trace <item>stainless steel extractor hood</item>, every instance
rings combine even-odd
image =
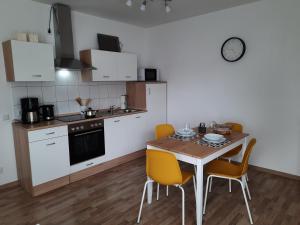
[[[71,10],[69,6],[57,3],[52,6],[53,8],[53,22],[54,26],[55,46],[56,53],[55,64],[56,69],[79,70],[92,70],[97,68],[82,62],[75,58],[74,54],[73,35],[72,31]]]

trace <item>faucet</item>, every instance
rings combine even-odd
[[[116,105],[112,105],[109,107],[109,111],[112,115],[113,114],[115,106]]]

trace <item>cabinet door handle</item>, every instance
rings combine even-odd
[[[120,120],[116,120],[114,121],[115,123],[120,122]]]
[[[54,142],[52,143],[47,144],[47,146],[51,146],[57,144]]]
[[[104,76],[102,77],[104,78],[109,78],[111,76],[106,76],[108,75]]]
[[[148,88],[148,94],[151,95],[151,88]]]
[[[56,133],[54,132],[49,132],[51,133],[46,133],[46,135],[52,135]]]
[[[93,162],[86,164],[86,166],[90,166],[94,164]]]
[[[41,78],[43,76],[40,74],[36,74],[31,76],[34,77]]]
[[[131,78],[131,76],[126,76],[126,78]]]
[[[142,117],[140,116],[136,116],[137,119]]]

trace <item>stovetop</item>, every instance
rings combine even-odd
[[[75,114],[77,115],[63,116],[56,117],[57,120],[64,122],[70,122],[81,121],[89,119],[90,119],[92,118],[87,118],[83,115],[79,114]]]
[[[85,120],[97,118],[102,118],[105,116],[120,116],[125,115],[129,113],[139,112],[138,111],[140,110],[133,109],[129,109],[129,111],[127,112],[123,110],[119,110],[115,112],[112,114],[108,112],[104,111],[102,112],[98,112],[95,117],[85,117],[85,115],[79,114],[64,116],[60,116],[56,117],[56,121],[57,120],[64,122],[73,122],[80,121],[80,122]]]

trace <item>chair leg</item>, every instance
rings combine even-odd
[[[182,225],[185,225],[185,193],[183,188],[179,185],[178,187],[181,189],[182,193]]]
[[[141,202],[138,216],[137,223],[140,223],[140,219],[142,211],[143,204],[146,191],[147,187],[148,184],[154,181],[150,180],[147,180],[149,181],[146,181],[144,186]]]
[[[249,189],[247,182],[246,176],[243,176],[242,178],[244,181],[245,188],[246,188],[249,199],[250,201],[251,199],[251,197]]]
[[[232,182],[231,184],[231,179],[229,179],[229,191],[231,194],[232,187],[231,189]],[[229,163],[231,163],[231,159],[228,159]]]
[[[161,184],[157,183],[157,202],[159,199],[159,193],[160,185]]]
[[[211,177],[209,185],[209,192],[211,192],[212,188],[213,177]]]
[[[196,183],[196,179],[194,175],[193,177],[193,184],[194,188],[195,198],[196,200],[196,189],[197,191]]]
[[[167,184],[166,189],[166,195],[168,198],[169,194],[169,186]]]
[[[205,214],[206,208],[207,199],[209,186],[210,186],[212,178],[212,176],[208,176],[206,184],[206,187],[205,196],[203,210],[203,214]]]
[[[243,182],[237,179],[241,185],[242,190],[245,202],[246,205],[249,218],[251,224],[253,224],[253,222],[251,214],[248,203],[246,194],[244,189],[244,185]]]

